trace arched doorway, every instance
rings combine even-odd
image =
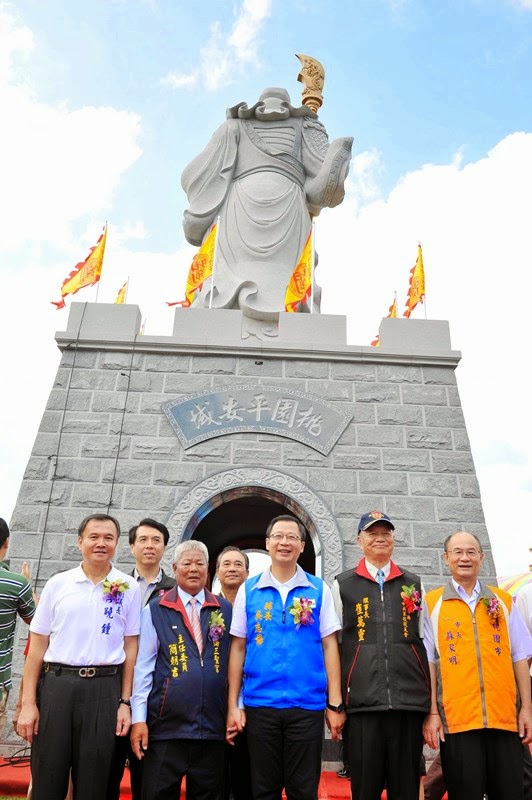
[[[212,580],[214,575],[217,556],[227,545],[234,545],[243,550],[265,551],[265,532],[271,519],[282,514],[290,514],[306,524],[293,509],[288,507],[277,498],[272,498],[259,491],[251,493],[236,489],[224,494],[221,504],[212,509],[201,521],[194,530],[193,538],[204,542],[208,548],[210,556],[209,572]],[[316,573],[316,556],[310,535],[308,535],[305,548],[298,561],[304,570],[312,574]]]
[[[264,549],[264,533],[270,520],[279,514],[288,513],[299,519],[307,529],[307,544],[299,562],[306,571],[324,577],[329,583],[343,568],[342,538],[334,517],[324,501],[306,484],[294,477],[278,470],[250,467],[240,467],[217,473],[198,483],[180,499],[167,521],[171,534],[166,560],[171,561],[173,550],[178,543],[192,538],[199,539],[207,545],[211,558],[210,572],[212,577],[217,554],[230,543],[245,549]]]

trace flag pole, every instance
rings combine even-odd
[[[129,285],[130,277],[128,274],[126,284],[126,290],[124,299],[124,303],[127,303],[127,298],[129,290]]]
[[[314,282],[315,260],[315,223],[313,219],[311,229],[312,242],[311,255],[311,284],[310,307],[310,311],[312,315],[314,308]]]
[[[101,271],[103,271],[103,258],[102,256],[102,261],[100,275],[97,282],[97,288],[96,292],[95,303],[98,303],[99,288],[101,277]],[[108,222],[107,219],[104,228],[104,233],[108,232],[107,231]]]
[[[211,278],[211,289],[209,303],[209,309],[212,309],[212,304],[214,288],[214,280],[215,276],[216,260],[218,245],[219,226],[220,218],[219,214],[216,219],[216,227],[217,227],[214,247],[213,260],[213,266]]]

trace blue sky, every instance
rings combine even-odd
[[[265,86],[285,86],[296,104],[300,97],[296,53],[312,54],[326,65],[325,102],[319,114],[332,138],[349,134],[356,138],[345,204],[320,216],[316,231],[325,311],[347,315],[350,344],[370,344],[396,290],[402,308],[418,240],[423,243],[427,281],[427,316],[450,321],[453,346],[464,354],[457,375],[498,570],[501,575],[528,569],[532,508],[531,435],[527,380],[531,292],[532,92],[532,0],[363,0],[340,3],[335,0],[241,0],[200,3],[171,0],[94,0],[89,6],[57,0],[0,2],[0,173],[2,180],[0,227],[0,330],[5,386],[18,387],[0,399],[0,514],[9,518],[59,358],[52,334],[66,328],[68,310],[56,312],[49,301],[58,299],[62,280],[95,242],[105,220],[109,221],[108,247],[98,300],[112,302],[125,278],[130,277],[128,302],[137,303],[146,319],[146,333],[170,334],[173,316],[164,301],[180,298],[192,251],[183,238],[180,222],[186,199],[180,187],[180,172],[223,120],[226,108],[240,101],[254,102]],[[86,290],[75,299],[94,300],[94,290]]]

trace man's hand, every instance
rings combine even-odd
[[[234,738],[245,729],[246,721],[246,715],[245,710],[237,708],[228,710],[226,730],[226,740],[228,744],[234,745]]]
[[[333,741],[338,741],[341,737],[341,733],[346,721],[346,716],[345,712],[335,712],[327,708],[325,712],[325,721],[328,728],[331,733],[331,737]]]
[[[142,759],[148,747],[148,725],[144,722],[137,722],[132,725],[130,737],[131,745],[133,752],[138,759]]]
[[[443,724],[439,713],[434,712],[427,715],[423,724],[423,734],[425,741],[431,748],[435,750],[439,749],[440,741],[445,741]]]
[[[131,728],[131,708],[124,703],[120,703],[118,707],[117,714],[116,736],[126,736]]]
[[[524,745],[529,745],[532,741],[532,708],[523,706],[520,710],[518,718],[518,722],[519,734]]]
[[[31,744],[34,735],[38,735],[39,723],[39,711],[36,703],[22,705],[18,718],[16,728],[16,733]]]

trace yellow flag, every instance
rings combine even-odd
[[[64,281],[61,290],[62,297],[60,301],[51,301],[59,309],[65,307],[64,299],[66,295],[75,293],[85,287],[93,285],[99,281],[102,272],[107,233],[107,224],[102,234],[94,247],[90,248],[89,254],[83,262],[78,263],[74,269]]]
[[[128,280],[123,284],[123,285],[118,292],[115,302],[115,304],[125,304],[127,296],[128,284]]]
[[[392,304],[389,308],[389,312],[386,318],[397,318],[397,300],[396,295]],[[380,338],[379,333],[371,343],[370,342],[371,346],[380,347]]]
[[[290,312],[295,312],[299,303],[306,302],[306,298],[311,294],[312,285],[313,255],[312,228],[297,265],[291,277],[286,291],[285,300],[285,311]]]
[[[185,295],[186,299],[183,305],[190,306],[194,297],[195,292],[200,289],[204,281],[213,274],[214,258],[217,230],[217,224],[214,224],[207,237],[194,257],[188,273]]]
[[[411,275],[406,303],[406,307],[403,316],[409,318],[412,312],[419,302],[423,302],[425,295],[425,283],[423,259],[421,244],[418,244],[418,255],[415,266],[410,271]]]

